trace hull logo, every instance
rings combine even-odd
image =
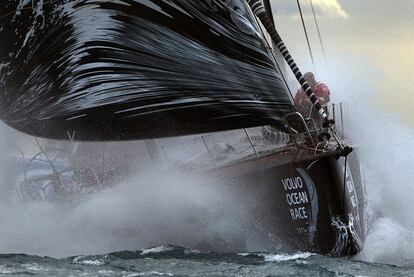
[[[304,231],[309,234],[309,240],[311,244],[315,237],[316,228],[319,209],[317,191],[314,183],[305,170],[298,168],[296,170],[298,175],[295,177],[285,178],[281,180],[282,185],[286,193],[286,201],[288,205],[290,217],[294,221],[301,221],[306,220],[307,224],[307,230],[303,230],[303,228],[299,228],[298,232],[303,233]]]

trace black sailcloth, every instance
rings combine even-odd
[[[217,1],[209,0],[64,0],[47,1],[5,0],[0,2],[0,118],[10,126],[32,135],[60,139],[74,138],[78,140],[123,140],[192,134],[256,126],[277,122],[278,118],[291,111],[292,103],[280,75],[275,69],[262,35],[244,0]]]

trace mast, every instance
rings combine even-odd
[[[330,125],[334,122],[330,121],[326,112],[321,105],[319,101],[315,95],[312,89],[304,78],[303,75],[292,57],[287,49],[287,48],[276,29],[273,22],[269,17],[263,4],[263,0],[247,0],[247,2],[250,6],[255,15],[258,17],[270,35],[276,46],[279,50],[293,72],[296,78],[304,90],[314,106],[324,121],[325,125]]]

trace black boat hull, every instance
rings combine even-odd
[[[356,254],[361,251],[364,237],[364,201],[363,196],[364,190],[356,153],[351,153],[346,159],[332,155],[316,160],[308,159],[280,164],[280,157],[267,157],[235,165],[217,170],[218,175],[228,180],[230,177],[232,185],[237,184],[239,190],[250,197],[258,199],[259,204],[252,207],[253,212],[257,212],[256,222],[252,223],[251,228],[264,231],[264,235],[278,238],[274,248],[290,252],[305,251],[336,256],[347,256]],[[284,158],[290,155],[285,154]]]

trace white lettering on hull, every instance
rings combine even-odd
[[[296,177],[286,178],[281,180],[283,187],[286,192],[286,201],[290,208],[289,209],[292,220],[296,221],[299,220],[304,220],[309,218],[309,216],[304,205],[309,203],[309,200],[307,192],[304,187],[304,182],[301,177]]]
[[[286,178],[281,180],[285,191],[289,190],[302,189],[303,187],[303,182],[301,178],[300,177],[297,177],[293,178]]]
[[[305,207],[300,207],[298,208],[294,208],[290,209],[290,212],[292,220],[300,220],[307,219],[308,217],[308,215],[305,209]]]
[[[293,205],[297,205],[309,203],[307,195],[305,191],[299,191],[301,192],[296,192],[289,194],[286,195],[287,202],[290,206]]]

